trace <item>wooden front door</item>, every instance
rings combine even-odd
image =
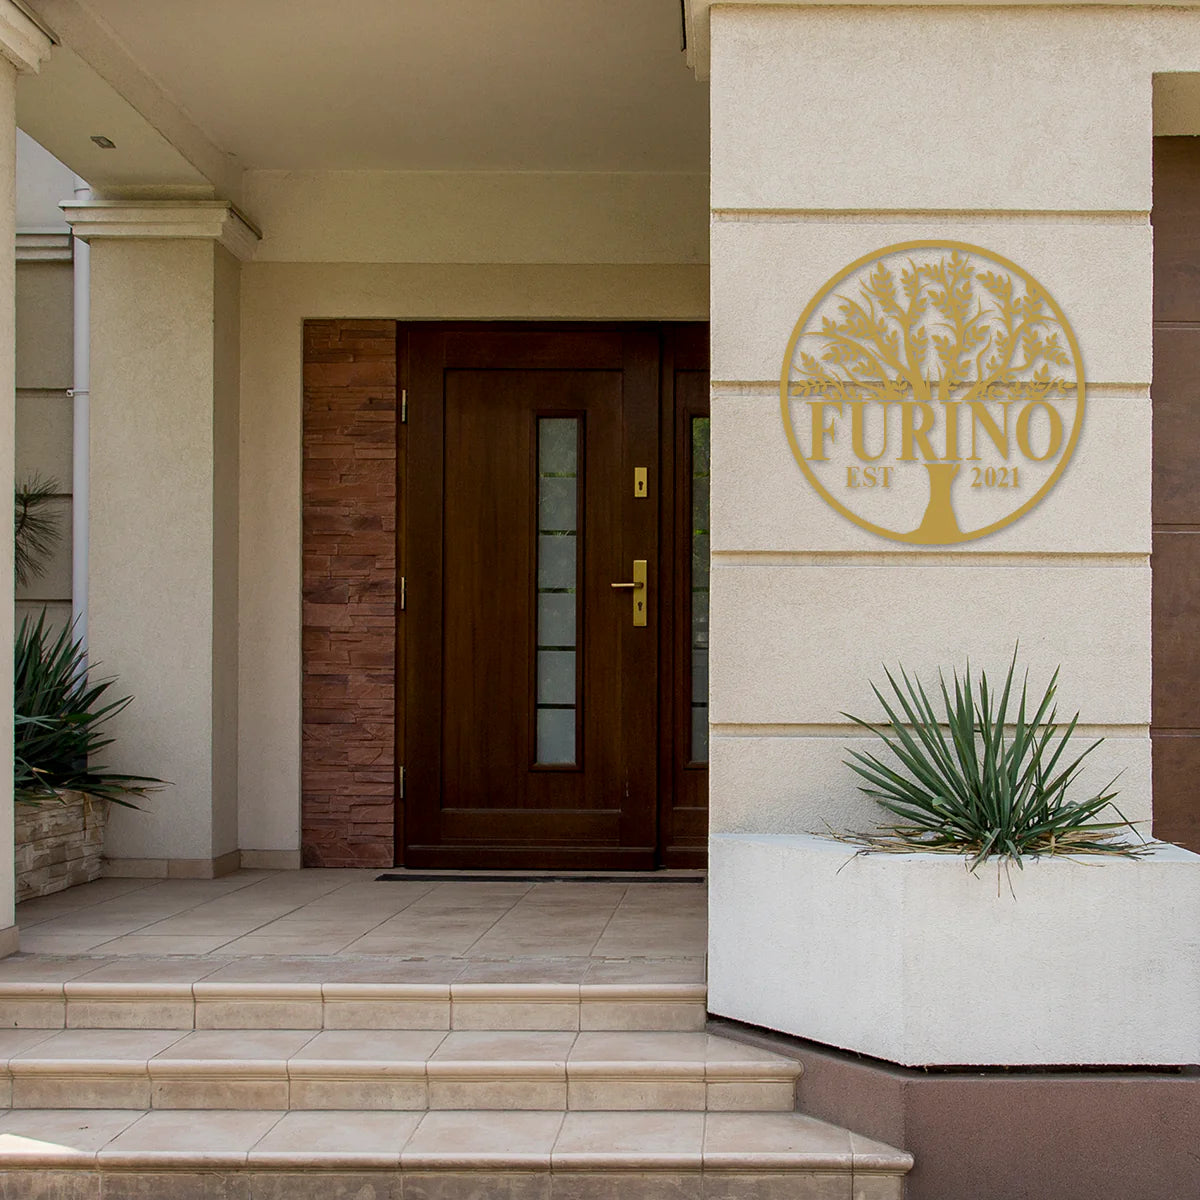
[[[408,403],[402,461],[403,648],[405,794],[399,842],[404,865],[434,867],[647,868],[663,860],[660,802],[664,783],[664,734],[673,747],[678,704],[665,721],[659,698],[664,669],[673,678],[679,621],[661,572],[675,553],[676,463],[659,442],[664,406],[673,402],[674,373],[663,371],[664,332],[652,327],[543,328],[491,326],[410,325],[400,330],[399,361]],[[689,824],[675,821],[673,793],[665,828]],[[679,808],[696,807],[690,793]]]

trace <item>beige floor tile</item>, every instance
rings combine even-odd
[[[191,955],[207,954],[222,947],[231,938],[225,934],[186,936],[146,936],[139,934],[130,934],[103,943],[101,949],[105,955],[138,955],[157,956],[170,954]]]
[[[278,1111],[253,1112],[236,1110],[232,1111],[157,1111],[146,1113],[107,1144],[106,1151],[109,1155],[153,1152],[230,1154],[243,1156],[281,1120],[283,1113]]]
[[[188,1060],[203,1061],[242,1060],[252,1062],[270,1062],[285,1061],[297,1052],[316,1035],[312,1030],[253,1029],[249,1030],[210,1030],[196,1031],[179,1038],[169,1048],[169,1052],[154,1055],[155,1061],[161,1064],[169,1061]]]
[[[568,1032],[457,1031],[456,1031],[447,1035],[431,1058],[430,1062],[467,1061],[565,1063],[576,1038],[575,1034]]]
[[[141,1110],[26,1109],[7,1113],[0,1118],[0,1164],[18,1154],[36,1153],[39,1146],[51,1153],[69,1150],[84,1154],[95,1153],[142,1116]]]
[[[102,945],[113,938],[111,934],[76,934],[40,935],[36,926],[30,931],[20,933],[20,944],[23,952],[31,954],[58,956],[81,955]]]
[[[289,1112],[252,1147],[250,1159],[284,1156],[295,1157],[310,1155],[330,1159],[368,1155],[398,1163],[401,1151],[425,1114],[421,1112]]]
[[[108,983],[192,983],[203,979],[226,964],[227,960],[210,958],[162,957],[145,957],[134,959],[127,958],[103,963],[73,978],[74,982],[87,984]]]
[[[322,984],[329,979],[336,968],[335,964],[321,960],[265,957],[259,959],[241,958],[220,967],[204,979],[204,984],[249,983],[301,983]]]
[[[22,1050],[13,1052],[11,1057],[14,1062],[31,1059],[61,1061],[120,1060],[145,1061],[153,1057],[188,1035],[180,1030],[92,1030],[70,1029],[53,1033],[49,1038],[42,1039]],[[0,1055],[4,1052],[5,1039],[12,1038],[16,1033],[33,1031],[7,1031],[0,1040]]]
[[[0,1063],[4,1063],[13,1057],[44,1043],[52,1037],[59,1035],[62,1031],[55,1029],[23,1028],[0,1030]]]
[[[443,1031],[393,1030],[328,1030],[318,1034],[292,1055],[291,1061],[299,1065],[319,1061],[351,1062],[366,1065],[375,1065],[381,1070],[394,1063],[424,1064],[448,1035]]]
[[[572,1111],[567,1113],[553,1152],[553,1165],[565,1169],[580,1169],[610,1165],[618,1161],[629,1167],[646,1166],[699,1166],[702,1148],[705,1116],[700,1112],[588,1112]]]
[[[786,1167],[793,1164],[798,1156],[811,1157],[811,1169],[843,1167],[848,1171],[851,1164],[851,1147],[849,1131],[797,1113],[709,1113],[705,1133],[705,1164],[725,1169]]]
[[[0,984],[11,982],[38,982],[57,983],[83,976],[107,964],[108,960],[102,957],[82,956],[61,957],[57,956],[34,956],[23,949],[21,953],[0,960]]]
[[[570,1055],[570,1063],[586,1062],[641,1063],[654,1061],[703,1064],[710,1053],[710,1038],[707,1034],[694,1032],[588,1031],[580,1033]]]
[[[249,935],[225,942],[220,948],[223,954],[243,956],[314,954],[337,954],[355,940],[353,932],[329,937],[318,938],[305,936],[286,937]]]
[[[458,1166],[503,1168],[507,1166],[549,1167],[551,1151],[563,1121],[564,1113],[551,1111],[504,1112],[500,1111],[437,1111],[426,1114],[403,1151],[402,1162],[404,1168],[418,1170],[438,1164],[448,1168]]]
[[[419,960],[408,960],[385,958],[354,959],[346,957],[330,960],[325,969],[324,983],[384,983],[442,985],[448,986],[460,976],[469,964],[464,959],[438,956]]]
[[[520,957],[502,960],[470,961],[463,967],[455,982],[460,984],[503,983],[549,983],[578,984],[583,981],[593,960],[586,956],[574,956],[567,958]]]

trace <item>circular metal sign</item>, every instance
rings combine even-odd
[[[781,412],[791,450],[808,481],[831,507],[863,528],[892,540],[919,545],[950,545],[973,540],[1011,524],[1040,502],[1060,477],[1078,441],[1085,405],[1085,383],[1078,341],[1059,305],[1029,272],[990,250],[955,241],[914,241],[888,246],[857,260],[833,277],[807,305],[789,340],[781,378]]]

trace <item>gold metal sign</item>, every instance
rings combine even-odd
[[[806,478],[828,504],[859,526],[892,540],[919,545],[951,545],[972,540],[1012,524],[1042,500],[1061,476],[1079,437],[1085,405],[1085,383],[1079,346],[1068,320],[1048,292],[1025,270],[989,249],[954,241],[914,241],[891,245],[856,260],[830,280],[804,309],[788,344],[781,379],[781,411],[791,449]]]

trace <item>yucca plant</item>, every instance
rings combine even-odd
[[[957,852],[969,857],[971,870],[991,855],[1021,865],[1022,856],[1072,853],[1139,855],[1150,847],[1121,834],[1135,832],[1116,805],[1112,785],[1081,800],[1067,797],[1086,759],[1104,739],[1096,740],[1077,753],[1071,741],[1078,722],[1078,713],[1063,728],[1058,725],[1055,703],[1058,669],[1038,701],[1030,703],[1026,671],[1013,715],[1016,650],[999,695],[981,672],[976,690],[968,663],[962,680],[954,671],[952,696],[942,672],[938,672],[945,717],[940,721],[922,685],[900,668],[900,682],[885,668],[893,699],[871,684],[888,720],[878,725],[847,713],[841,714],[882,738],[902,769],[889,766],[872,753],[850,750],[847,764],[868,786],[859,786],[897,820],[873,833],[851,835],[851,840],[875,850]]]
[[[62,530],[58,516],[51,507],[59,492],[58,481],[35,474],[15,488],[14,537],[14,568],[16,581],[19,586],[24,586],[41,574],[62,537]]]
[[[110,771],[94,762],[94,757],[114,741],[104,731],[105,724],[131,702],[131,697],[109,699],[115,679],[90,680],[83,646],[65,629],[55,635],[47,625],[44,611],[34,620],[24,618],[16,636],[14,671],[14,794],[17,802],[30,802],[60,797],[67,792],[77,792],[136,809],[131,797],[141,797],[162,785],[160,780]]]

